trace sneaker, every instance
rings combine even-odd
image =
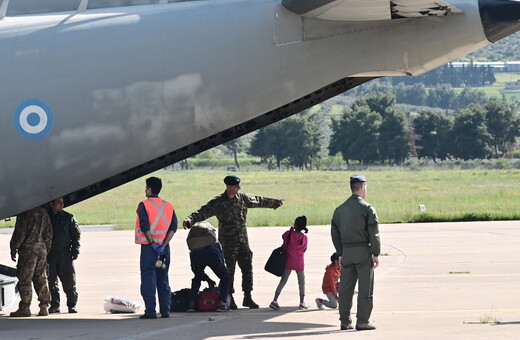
[[[168,318],[171,316],[168,314],[161,314],[161,318]]]
[[[351,323],[347,324],[341,324],[340,326],[340,330],[349,330],[353,329],[353,327]]]
[[[69,307],[68,310],[69,313],[78,313],[78,312],[76,307]]]
[[[359,323],[357,324],[356,325],[356,330],[360,331],[363,330],[375,330],[376,328],[375,326],[370,323]]]
[[[300,303],[298,309],[301,310],[306,310],[309,308],[306,304],[305,306],[305,303]]]
[[[270,304],[269,307],[273,309],[274,310],[279,310],[280,308],[279,304],[278,303],[278,302],[273,300]]]
[[[56,306],[51,306],[48,311],[51,314],[56,313],[60,313],[60,309],[58,305],[58,307]]]
[[[157,319],[157,316],[155,315],[149,315],[143,314],[145,315],[142,315],[138,318],[141,319]]]
[[[320,310],[323,310],[324,308],[324,306],[321,299],[320,298],[316,298],[315,300],[317,308]]]
[[[227,312],[231,310],[223,304],[220,304],[216,311],[219,312]]]

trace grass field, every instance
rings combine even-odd
[[[520,170],[438,170],[416,171],[398,169],[389,171],[364,171],[369,183],[367,201],[376,207],[380,223],[431,221],[520,219]],[[243,183],[241,191],[252,194],[285,199],[284,206],[276,210],[266,209],[249,209],[248,216],[248,226],[271,226],[290,225],[298,215],[306,215],[312,225],[328,224],[335,207],[342,203],[350,194],[347,183],[350,172],[292,172],[248,172],[238,173]],[[144,196],[144,177],[66,209],[75,215],[81,224],[116,224],[124,228],[131,227],[135,224],[135,209]],[[172,202],[180,220],[215,196],[224,191],[225,187],[222,180],[227,173],[223,171],[162,171],[153,174],[163,179],[163,190],[160,196]],[[13,226],[14,221],[7,222],[1,221],[0,227]],[[426,205],[426,211],[419,212],[419,204]],[[213,217],[209,222],[217,224]]]

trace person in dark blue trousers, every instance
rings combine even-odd
[[[171,292],[169,284],[168,274],[170,261],[170,250],[169,243],[177,230],[178,221],[172,204],[158,197],[162,187],[162,183],[160,179],[156,177],[151,177],[146,180],[146,187],[145,192],[147,199],[141,202],[137,209],[137,218],[135,232],[135,242],[141,245],[140,263],[141,283],[140,289],[145,305],[145,310],[144,315],[140,315],[140,319],[156,319],[156,292],[157,290],[159,300],[160,312],[162,318],[168,318],[169,316],[171,301]]]
[[[220,280],[219,284],[220,302],[217,311],[228,311],[229,309],[225,304],[228,298],[229,291],[230,277],[226,267],[223,252],[220,243],[217,241],[214,245],[210,245],[198,250],[190,252],[191,268],[194,274],[191,287],[191,299],[188,311],[194,311],[195,303],[200,289],[201,281],[207,281],[211,287],[215,283],[206,275],[204,271],[206,267],[210,267]]]

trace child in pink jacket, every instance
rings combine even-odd
[[[307,226],[307,220],[305,216],[301,216],[296,218],[293,226],[282,235],[283,241],[283,247],[287,253],[285,269],[280,281],[275,291],[274,300],[270,303],[269,307],[275,310],[281,309],[277,301],[277,300],[290,275],[291,271],[295,270],[297,274],[300,298],[299,310],[305,310],[309,307],[304,303],[305,291],[304,256],[304,254],[307,249],[307,236],[302,233],[303,230],[306,234],[308,231]]]

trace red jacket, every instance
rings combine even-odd
[[[337,290],[339,285],[340,271],[334,264],[329,264],[326,268],[325,273],[323,278],[322,289],[323,293],[326,294],[332,292],[336,298],[338,295]]]

